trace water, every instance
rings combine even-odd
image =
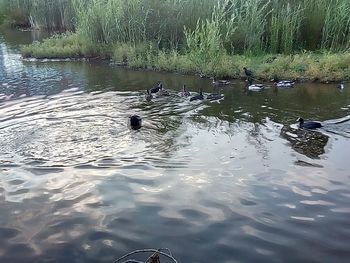
[[[277,90],[271,88],[259,93],[245,93],[241,81],[221,90],[226,98],[219,103],[193,103],[176,95],[184,82],[195,92],[199,86],[206,92],[213,92],[209,80],[196,77],[162,73],[124,70],[102,62],[31,62],[21,60],[18,50],[20,43],[29,43],[33,37],[30,32],[3,32],[0,38],[0,206],[0,262],[110,262],[133,249],[168,247],[179,262],[347,262],[350,256],[350,179],[348,159],[350,155],[350,122],[334,124],[338,118],[346,118],[350,113],[350,87],[346,83],[343,93],[336,89],[335,85],[299,84],[293,89]],[[158,98],[150,103],[145,102],[143,95],[146,88],[151,86],[158,80],[162,80],[173,95],[166,98]],[[325,127],[314,132],[295,129],[298,116],[325,121]],[[144,118],[144,127],[137,132],[127,129],[127,115],[137,113]]]

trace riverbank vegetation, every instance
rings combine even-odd
[[[255,70],[256,76],[261,78],[280,77],[315,79],[324,81],[350,78],[350,15],[350,1],[346,0],[181,0],[105,0],[0,0],[0,4],[23,15],[22,21],[28,21],[30,27],[54,30],[68,30],[73,32],[54,37],[41,43],[36,43],[23,49],[23,55],[31,57],[96,57],[111,58],[134,67],[233,77],[239,77],[243,65],[247,65]],[[3,19],[19,19],[13,15],[8,15]]]

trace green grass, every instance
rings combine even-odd
[[[181,52],[174,50],[169,51],[159,49],[156,44],[152,44],[148,42],[140,43],[134,46],[130,43],[121,43],[113,45],[100,44],[98,45],[89,44],[80,40],[81,36],[76,33],[67,33],[62,35],[57,35],[45,40],[41,43],[37,42],[31,45],[22,47],[22,52],[24,57],[48,58],[74,58],[89,57],[110,58],[117,62],[124,62],[131,68],[139,68],[151,70],[158,70],[174,72],[178,72],[186,74],[196,74],[203,73],[209,76],[236,78],[243,78],[244,74],[242,69],[245,65],[253,70],[257,79],[265,80],[269,80],[273,78],[318,81],[326,82],[329,81],[350,80],[350,52],[341,52],[337,53],[325,52],[302,52],[292,55],[276,55],[266,54],[251,56],[253,55],[231,55],[227,53],[218,52],[216,59],[212,61],[209,57],[201,64],[194,60],[191,53],[187,52]]]
[[[350,0],[224,0],[132,0],[128,1],[120,0],[0,0],[0,7],[5,11],[0,11],[0,20],[16,25],[29,23],[35,27],[54,29],[72,29],[73,33],[68,33],[22,48],[24,57],[51,58],[74,58],[89,57],[112,58],[116,61],[126,63],[129,67],[181,72],[186,73],[200,73],[213,76],[242,77],[242,67],[247,66],[253,69],[257,78],[268,79],[273,77],[325,81],[349,79],[350,27]]]
[[[42,42],[35,42],[30,45],[22,47],[22,51],[23,57],[48,58],[79,58],[84,56],[83,52],[84,48],[81,41],[79,39],[77,34],[73,34],[68,32],[68,33],[61,35],[55,35],[48,39],[46,39]]]

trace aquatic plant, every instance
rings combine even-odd
[[[191,31],[185,27],[185,33],[187,48],[187,53],[190,59],[196,66],[197,71],[203,71],[203,65],[212,65],[211,71],[218,65],[218,61],[223,51],[223,46],[221,28],[221,10],[213,12],[212,18],[207,20],[203,21],[199,19],[195,29]]]
[[[199,41],[206,41],[203,45],[197,42],[197,46],[214,45],[219,46],[222,51],[230,54],[239,53],[258,54],[268,52],[290,54],[302,50],[308,50],[327,49],[337,51],[349,50],[350,34],[350,19],[348,15],[350,11],[350,2],[346,0],[237,0],[163,0],[132,0],[128,1],[116,0],[0,0],[1,9],[7,11],[2,13],[0,20],[13,21],[9,24],[20,25],[27,24],[39,28],[76,30],[84,41],[88,41],[94,44],[106,44],[127,43],[134,46],[140,43],[151,42],[161,49],[174,50],[184,52],[189,46],[189,37],[199,37],[200,33],[209,35],[214,38],[210,44],[203,35]]]
[[[350,1],[338,0],[334,0],[329,2],[328,2],[322,34],[321,48],[325,49],[329,49],[335,51],[340,51],[345,48],[349,49],[350,47]]]
[[[286,4],[276,0],[272,1],[272,10],[270,19],[269,30],[268,43],[269,51],[273,53],[282,53],[289,54],[298,48],[295,44],[298,42],[300,35],[300,29],[302,18],[303,10],[300,4],[298,5],[291,5],[289,2]]]

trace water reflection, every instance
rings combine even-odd
[[[319,158],[319,156],[325,153],[325,148],[330,137],[318,131],[303,129],[296,129],[289,126],[284,126],[281,131],[281,136],[290,142],[291,147],[297,152],[305,155],[310,158]]]

